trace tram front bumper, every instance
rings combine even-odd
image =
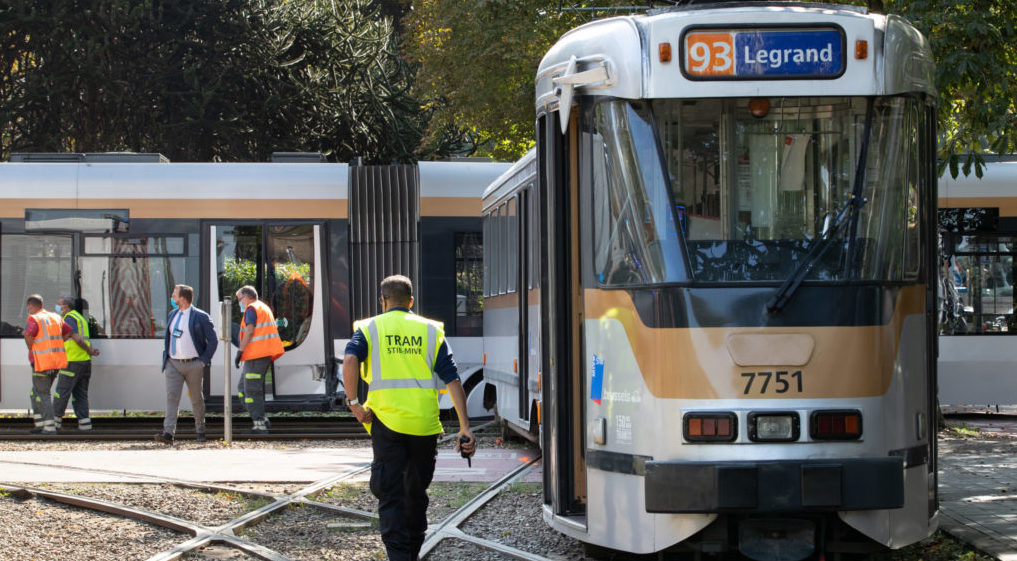
[[[646,511],[657,513],[779,512],[866,510],[900,508],[904,503],[904,463],[901,457],[880,458],[767,461],[763,462],[695,462],[649,461],[645,463],[645,491]]]

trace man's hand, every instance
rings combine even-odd
[[[456,443],[455,450],[466,457],[472,457],[476,451],[476,439],[468,427],[464,429],[460,429]],[[467,440],[463,441],[464,435]]]
[[[364,408],[360,403],[349,406],[351,411],[359,422],[364,424],[373,422],[374,416],[372,411]]]
[[[97,349],[93,347],[89,347],[89,355],[93,357],[98,356],[100,355],[100,351]]]

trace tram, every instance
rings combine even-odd
[[[378,313],[377,284],[386,274],[403,273],[415,279],[418,312],[443,321],[467,388],[482,384],[481,258],[480,198],[484,188],[510,165],[480,161],[422,162],[413,165],[371,166],[324,162],[317,154],[279,154],[266,163],[170,163],[157,154],[15,154],[0,169],[0,410],[27,410],[31,379],[22,330],[26,322],[25,298],[40,293],[51,311],[59,295],[74,296],[91,324],[92,343],[102,352],[94,360],[89,399],[94,410],[160,411],[166,408],[161,359],[170,295],[176,283],[194,286],[196,306],[209,311],[218,330],[221,314],[219,302],[246,284],[254,285],[275,314],[286,352],[275,364],[266,390],[268,411],[322,411],[343,403],[337,372],[355,318]],[[236,347],[221,345],[203,384],[210,410],[223,407],[225,354],[231,358]],[[471,414],[483,414],[480,393],[470,400]],[[232,332],[238,329],[240,310],[233,305]]]
[[[939,182],[939,207],[942,243],[940,311],[939,396],[944,407],[975,405],[1007,405],[1017,403],[1017,385],[1013,381],[1012,366],[1017,360],[1017,350],[1008,338],[1017,333],[1014,311],[1013,290],[1017,235],[1017,155],[986,156],[986,165],[981,179],[974,174],[953,178],[946,174]]]
[[[567,32],[546,52],[536,76],[536,149],[485,191],[485,373],[499,418],[542,444],[544,468],[544,520],[552,527],[597,548],[646,553],[672,548],[786,561],[905,546],[931,535],[938,523],[934,410],[936,403],[936,194],[934,61],[926,40],[903,19],[848,6],[774,2],[682,6],[596,21]]]

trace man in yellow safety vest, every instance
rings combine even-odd
[[[80,312],[74,308],[74,299],[69,296],[60,296],[54,311],[61,314],[71,333],[64,343],[68,364],[66,369],[60,371],[53,397],[53,404],[56,427],[60,428],[68,400],[71,400],[73,410],[77,419],[78,430],[92,430],[88,397],[88,391],[91,373],[91,358],[101,353],[91,345],[88,322]]]
[[[409,311],[413,304],[411,280],[401,274],[383,279],[380,288],[383,314],[355,322],[353,335],[345,351],[343,367],[343,382],[351,411],[371,434],[374,457],[371,470],[370,488],[379,501],[379,527],[390,561],[416,561],[427,530],[428,487],[434,475],[437,437],[444,431],[439,419],[438,393],[440,384],[447,384],[459,421],[457,448],[467,457],[473,456],[476,447],[466,410],[466,397],[452,354],[445,340],[442,323],[419,316]],[[357,398],[357,379],[359,375],[368,385],[367,399],[362,405]]]

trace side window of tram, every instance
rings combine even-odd
[[[27,321],[26,300],[30,294],[41,294],[46,308],[52,312],[59,296],[72,293],[73,279],[72,237],[67,235],[7,235],[2,236],[0,247],[0,276],[2,280],[2,295],[0,325],[0,337],[21,337]]]
[[[315,276],[314,225],[300,224],[296,225],[242,225],[217,227],[217,272],[220,295],[232,297],[241,286],[252,285],[258,292],[259,298],[273,310],[280,336],[287,350],[294,348],[306,338],[311,322]],[[242,314],[239,306],[233,306],[233,337],[235,343]]]
[[[195,234],[180,235],[130,236],[84,235],[82,242],[82,251],[78,263],[81,284],[80,291],[83,313],[89,320],[91,337],[128,338],[160,338],[164,336],[170,308],[169,300],[176,284],[186,284],[195,288],[195,302],[199,297],[199,236]]]
[[[461,233],[455,233],[456,310],[455,331],[456,336],[476,336],[481,334],[483,323],[482,319],[483,301],[482,293],[484,278],[484,274],[481,260],[483,259],[483,245],[481,236],[474,232]]]

